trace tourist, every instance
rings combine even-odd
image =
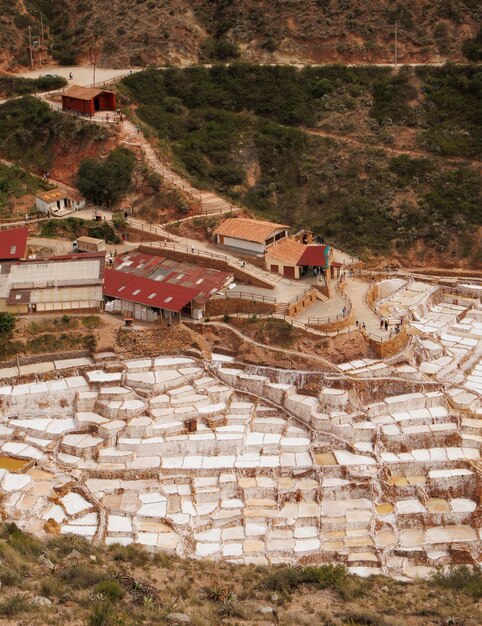
[[[384,324],[385,328],[385,331],[388,331],[388,325],[389,327],[388,320],[385,320]]]
[[[360,321],[356,320],[356,327],[359,328],[359,322]]]
[[[383,331],[384,325],[384,320],[382,317],[380,320],[380,329],[382,329]]]
[[[366,325],[363,321],[362,328],[364,330],[366,330]]]
[[[69,72],[69,80],[73,80],[73,76],[72,72]]]

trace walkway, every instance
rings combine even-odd
[[[364,322],[367,331],[382,336],[388,335],[390,331],[382,331],[380,327],[380,320],[376,314],[371,310],[366,301],[366,294],[370,285],[367,283],[356,279],[354,279],[346,285],[345,292],[352,302],[353,311],[355,318],[362,325]]]
[[[199,203],[202,214],[207,215],[229,213],[242,210],[241,207],[236,206],[215,193],[197,189],[190,184],[186,179],[175,172],[164,163],[162,163],[152,146],[139,129],[129,119],[125,119],[120,126],[125,137],[123,143],[128,147],[136,147],[142,149],[149,165],[156,172],[166,181],[176,187]]]
[[[92,86],[94,82],[94,70],[93,66],[53,66],[49,67],[43,67],[39,69],[29,70],[15,75],[33,79],[50,74],[60,76],[68,79],[71,72],[74,78],[68,83],[83,86]],[[95,84],[99,85],[105,82],[109,82],[127,74],[139,71],[141,69],[136,69],[126,68],[120,69],[102,68],[96,67],[95,72]]]

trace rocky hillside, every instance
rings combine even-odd
[[[380,576],[365,580],[349,574],[342,566],[312,564],[299,567],[235,566],[231,564],[181,559],[165,552],[149,553],[135,545],[104,548],[92,545],[78,537],[52,535],[43,542],[20,531],[15,524],[1,524],[0,529],[0,580],[2,587],[0,602],[0,622],[6,626],[46,625],[81,626],[157,626],[166,625],[219,626],[223,624],[305,626],[446,626],[475,626],[480,623],[481,573],[466,567],[455,568],[446,575],[440,574],[430,581],[404,583]]]
[[[38,39],[41,12],[47,29],[47,41],[50,56],[64,65],[92,59],[94,49],[100,64],[112,66],[173,63],[188,63],[215,58],[222,60],[238,55],[247,60],[257,61],[316,62],[392,62],[394,51],[394,23],[398,22],[399,59],[400,63],[461,59],[464,42],[475,39],[482,12],[478,0],[417,0],[407,3],[388,0],[216,0],[36,0],[0,0],[0,34],[2,41],[0,64],[4,67],[28,64],[28,26],[32,27],[33,40]]]

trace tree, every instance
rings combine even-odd
[[[13,314],[9,313],[0,313],[0,341],[4,342],[8,340],[12,337],[13,331],[16,324],[16,318]]]
[[[106,160],[91,158],[86,158],[82,160],[78,171],[77,182],[80,192],[88,199],[98,204],[103,204],[110,206],[126,194],[130,188],[135,162],[134,154],[126,148],[117,148],[111,152]]]

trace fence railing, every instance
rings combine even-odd
[[[346,319],[349,315],[349,312],[343,314],[343,313],[335,315],[323,317],[308,317],[308,325],[320,325],[332,323]]]
[[[277,299],[274,297],[253,293],[226,291],[227,292],[214,294],[211,299],[221,300],[222,299],[240,299],[259,302],[268,303],[276,305]]]
[[[307,332],[313,335],[316,335],[322,337],[332,337],[351,332],[351,328],[347,327],[330,331],[322,331],[311,327],[307,324],[303,322],[295,320],[294,318],[285,314],[277,313],[259,313],[255,314],[237,313],[229,313],[229,317],[243,319],[276,319],[284,321],[294,328],[298,328]],[[209,320],[224,319],[224,315],[219,315],[217,316],[209,316]]]
[[[296,295],[290,300],[287,302],[288,307],[291,305],[295,304],[300,301],[310,292],[315,289],[313,285],[311,285],[308,287],[300,293]]]

